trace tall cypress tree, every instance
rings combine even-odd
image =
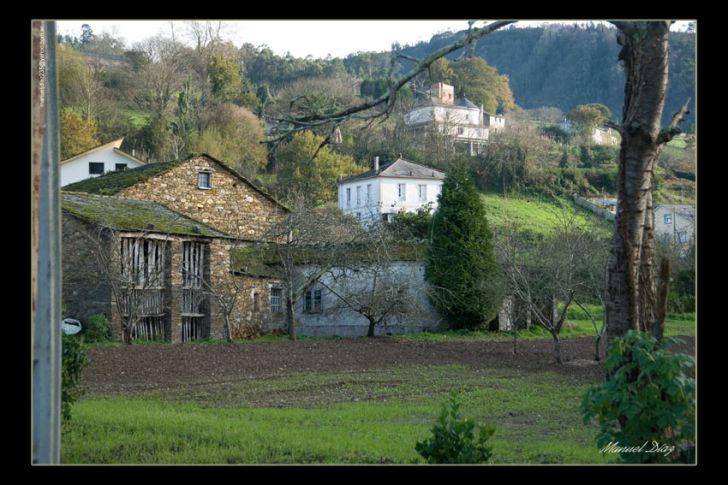
[[[499,282],[499,275],[493,247],[492,234],[488,226],[483,206],[473,180],[466,166],[460,163],[451,167],[444,181],[438,209],[433,218],[432,239],[427,254],[425,278],[431,286],[430,297],[433,303],[448,319],[455,328],[476,328],[487,324],[498,314],[503,298],[502,286]]]

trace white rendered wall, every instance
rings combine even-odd
[[[141,164],[119,154],[114,151],[113,146],[106,150],[102,150],[82,156],[70,162],[61,165],[61,186],[63,186],[82,180],[97,176],[89,174],[89,162],[95,162],[104,163],[104,172],[115,171],[115,164],[126,164],[128,169],[135,168],[142,165]]]

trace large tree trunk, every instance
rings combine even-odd
[[[375,329],[376,321],[370,319],[368,328],[367,337],[374,337],[375,335],[374,333]]]
[[[647,329],[651,326],[656,307],[655,288],[654,215],[652,211],[652,195],[655,163],[660,152],[660,123],[666,92],[668,73],[668,53],[669,21],[652,22],[614,22],[621,31],[617,38],[623,47],[619,57],[623,60],[626,78],[622,128],[622,140],[619,158],[618,205],[608,265],[607,286],[608,296],[606,305],[607,333],[610,338],[624,335],[629,330]]]

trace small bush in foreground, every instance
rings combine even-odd
[[[460,412],[461,402],[457,394],[452,392],[448,401],[444,404],[435,426],[432,429],[432,437],[416,444],[415,449],[428,463],[435,464],[454,463],[458,464],[473,463],[485,463],[489,461],[492,453],[487,441],[496,430],[491,427],[477,426],[478,437],[475,432],[476,426],[474,421],[463,417]]]

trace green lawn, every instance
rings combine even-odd
[[[131,398],[120,396],[92,396],[76,403],[72,420],[64,430],[62,444],[62,463],[423,463],[414,449],[415,443],[429,436],[429,431],[448,392],[453,389],[463,390],[463,413],[480,423],[494,425],[497,431],[493,437],[493,463],[603,463],[606,459],[595,446],[596,426],[584,426],[578,411],[581,398],[588,385],[563,376],[545,372],[537,374],[507,370],[480,370],[454,365],[380,370],[362,373],[304,374],[279,378],[257,379],[219,385],[196,386]]]
[[[496,194],[481,194],[490,226],[494,229],[503,228],[513,223],[518,230],[541,234],[546,234],[559,224],[562,219],[563,207],[570,214],[576,214],[575,220],[578,224],[587,226],[607,237],[613,231],[612,223],[596,215],[577,206],[573,202],[563,199],[554,199],[550,200],[527,196],[517,196],[505,198]]]

